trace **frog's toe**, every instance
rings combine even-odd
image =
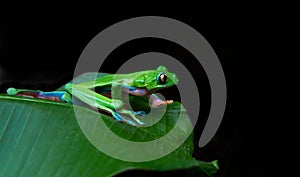
[[[134,112],[135,115],[146,116],[146,112],[144,111],[138,111]]]
[[[120,117],[122,116],[116,112],[112,112],[114,113],[112,114],[114,119],[119,122],[122,122],[124,118]]]
[[[16,95],[19,91],[17,89],[10,87],[12,88],[8,88],[7,90],[7,94],[12,95]]]
[[[139,125],[144,126],[145,126],[145,123],[141,121],[140,120]]]
[[[137,122],[136,124],[134,121],[126,119],[124,119],[124,122],[133,126],[137,126]]]
[[[124,122],[128,124],[133,126],[137,126],[138,124],[135,122],[131,120],[129,120],[123,117],[118,113],[117,112],[113,112],[113,116],[116,121],[120,122]]]

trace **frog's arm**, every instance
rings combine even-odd
[[[154,108],[155,108],[162,105],[172,104],[173,102],[173,100],[161,100],[156,94],[152,94],[148,96],[150,100],[151,104],[151,107]]]

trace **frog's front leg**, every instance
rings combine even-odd
[[[152,94],[148,96],[150,100],[151,106],[152,108],[156,108],[156,107],[164,105],[171,104],[173,103],[173,100],[161,100],[156,94]]]
[[[173,103],[173,100],[163,100],[159,98],[156,94],[152,93],[148,90],[145,88],[138,88],[130,86],[131,87],[127,87],[123,88],[126,89],[124,90],[131,94],[137,96],[146,96],[150,99],[150,103],[152,108],[156,108],[156,107]]]

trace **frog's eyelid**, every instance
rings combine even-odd
[[[166,72],[167,70],[168,69],[164,66],[161,66],[157,67],[158,72],[159,71],[163,71]]]

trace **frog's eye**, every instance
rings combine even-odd
[[[158,82],[161,84],[166,84],[167,82],[168,76],[164,73],[160,73],[158,77]]]

